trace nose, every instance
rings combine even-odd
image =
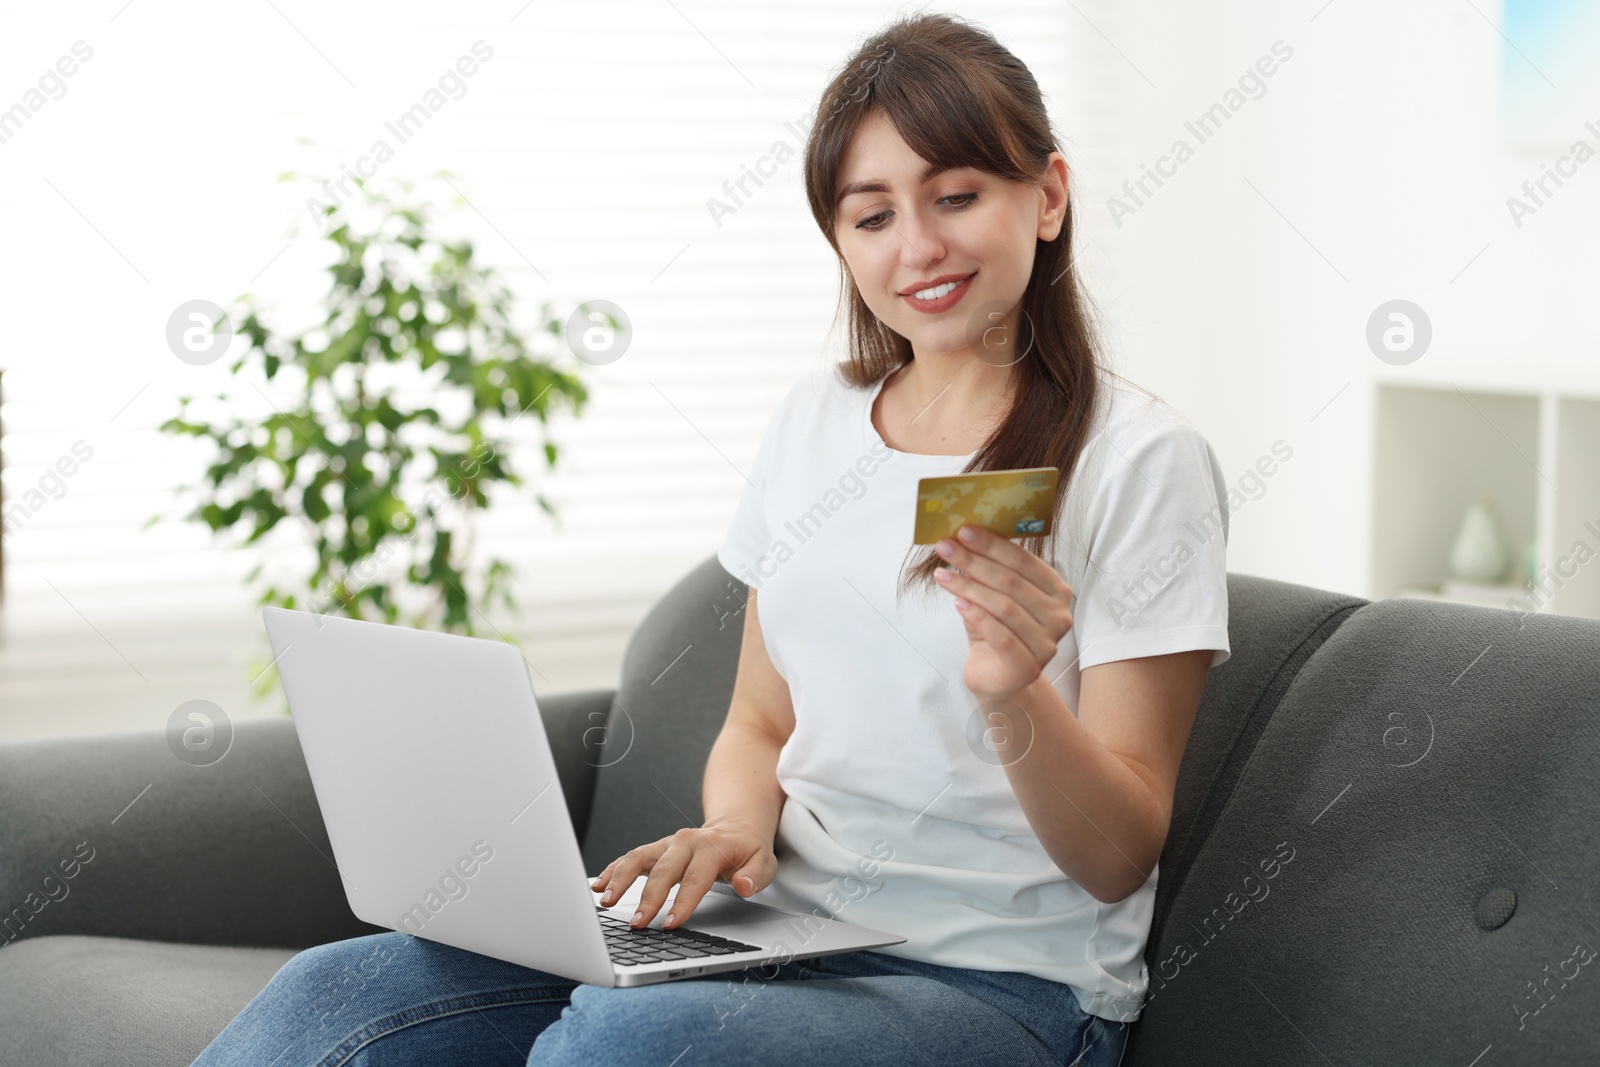
[[[899,216],[897,232],[901,242],[901,264],[911,271],[923,271],[944,259],[946,254],[945,244],[936,220],[918,210],[909,210]]]

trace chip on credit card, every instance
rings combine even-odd
[[[918,479],[914,544],[931,544],[943,538],[954,538],[962,525],[980,526],[1008,539],[1050,534],[1057,490],[1057,467],[1049,467],[977,472]]]

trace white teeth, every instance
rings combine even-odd
[[[954,290],[962,282],[952,282],[917,292],[912,295],[917,299],[932,301],[938,299]]]

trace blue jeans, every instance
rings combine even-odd
[[[633,988],[607,988],[588,985],[401,933],[385,933],[317,946],[293,957],[196,1060],[193,1067],[380,1067],[472,1063],[475,1067],[636,1062],[675,1067],[703,1064],[1038,1064],[1113,1067],[1120,1063],[1129,1025],[1084,1013],[1067,985],[1026,974],[945,967],[867,950]]]

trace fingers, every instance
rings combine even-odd
[[[591,884],[591,888],[597,891],[604,890],[601,900],[603,907],[615,904],[627,891],[639,874],[653,868],[673,840],[669,837],[637,847],[611,862]]]
[[[1071,600],[1072,590],[1055,567],[1010,540],[980,527],[963,526],[978,536],[971,544],[955,539],[944,539],[935,547],[938,554],[969,577],[1006,593],[1043,621],[1052,603]]]
[[[730,877],[730,883],[741,896],[747,896],[768,886],[775,876],[777,867],[775,855],[771,849],[761,849]]]
[[[604,868],[601,872],[591,883],[591,888],[596,891],[603,890],[609,879],[618,865],[620,858],[613,861]]]
[[[641,893],[639,908],[631,919],[631,926],[640,927],[652,922],[671,887],[679,882],[693,855],[697,839],[701,836],[701,830],[686,828],[678,831],[669,839],[670,843],[652,868]]]
[[[701,842],[683,873],[669,912],[663,922],[663,928],[671,929],[683,926],[717,878],[723,862],[715,851]]]
[[[1014,646],[1041,665],[1049,661],[1059,646],[1059,637],[1053,638],[1037,618],[1006,595],[980,583],[958,578],[946,585],[956,597],[955,606],[963,621],[970,637],[975,634],[998,649],[1007,650]]]
[[[937,550],[950,564],[961,566],[963,574],[953,573],[951,567],[942,568],[935,574],[946,590],[982,609],[976,613],[956,605],[970,625],[983,622],[986,613],[1011,633],[1036,658],[1048,662],[1061,637],[1073,626],[1070,608],[1071,588],[1053,569],[1045,565],[1051,576],[1054,592],[1045,591],[1009,566],[968,548],[941,541]],[[980,531],[997,541],[1004,540],[986,531]],[[1023,555],[1042,563],[1030,553],[1023,551]]]
[[[726,877],[737,893],[747,897],[770,884],[776,873],[776,858],[771,848],[746,843],[739,847],[728,837],[713,831],[701,831],[701,836],[693,842],[694,852],[681,878],[671,909],[663,923],[663,928],[675,928],[685,924],[718,877]]]
[[[676,928],[684,924],[719,877],[727,877],[737,892],[746,897],[770,884],[776,873],[776,859],[770,845],[764,846],[756,839],[713,829],[683,828],[671,836],[632,850],[614,861],[591,882],[591,888],[602,892],[601,905],[609,906],[620,900],[640,873],[649,872],[636,911],[629,923],[636,928],[650,924],[661,910],[673,886],[679,886],[671,908],[663,922],[663,928]]]
[[[972,556],[975,563],[986,558],[1015,572],[1031,584],[1048,595],[1062,579],[1055,567],[1014,540],[1004,537],[984,528],[967,524],[952,539]],[[960,537],[961,532],[971,532],[971,541]]]
[[[980,640],[1012,661],[1018,663],[1037,662],[1041,659],[1016,632],[1001,620],[970,601],[966,606],[957,608],[968,631],[969,640]]]

